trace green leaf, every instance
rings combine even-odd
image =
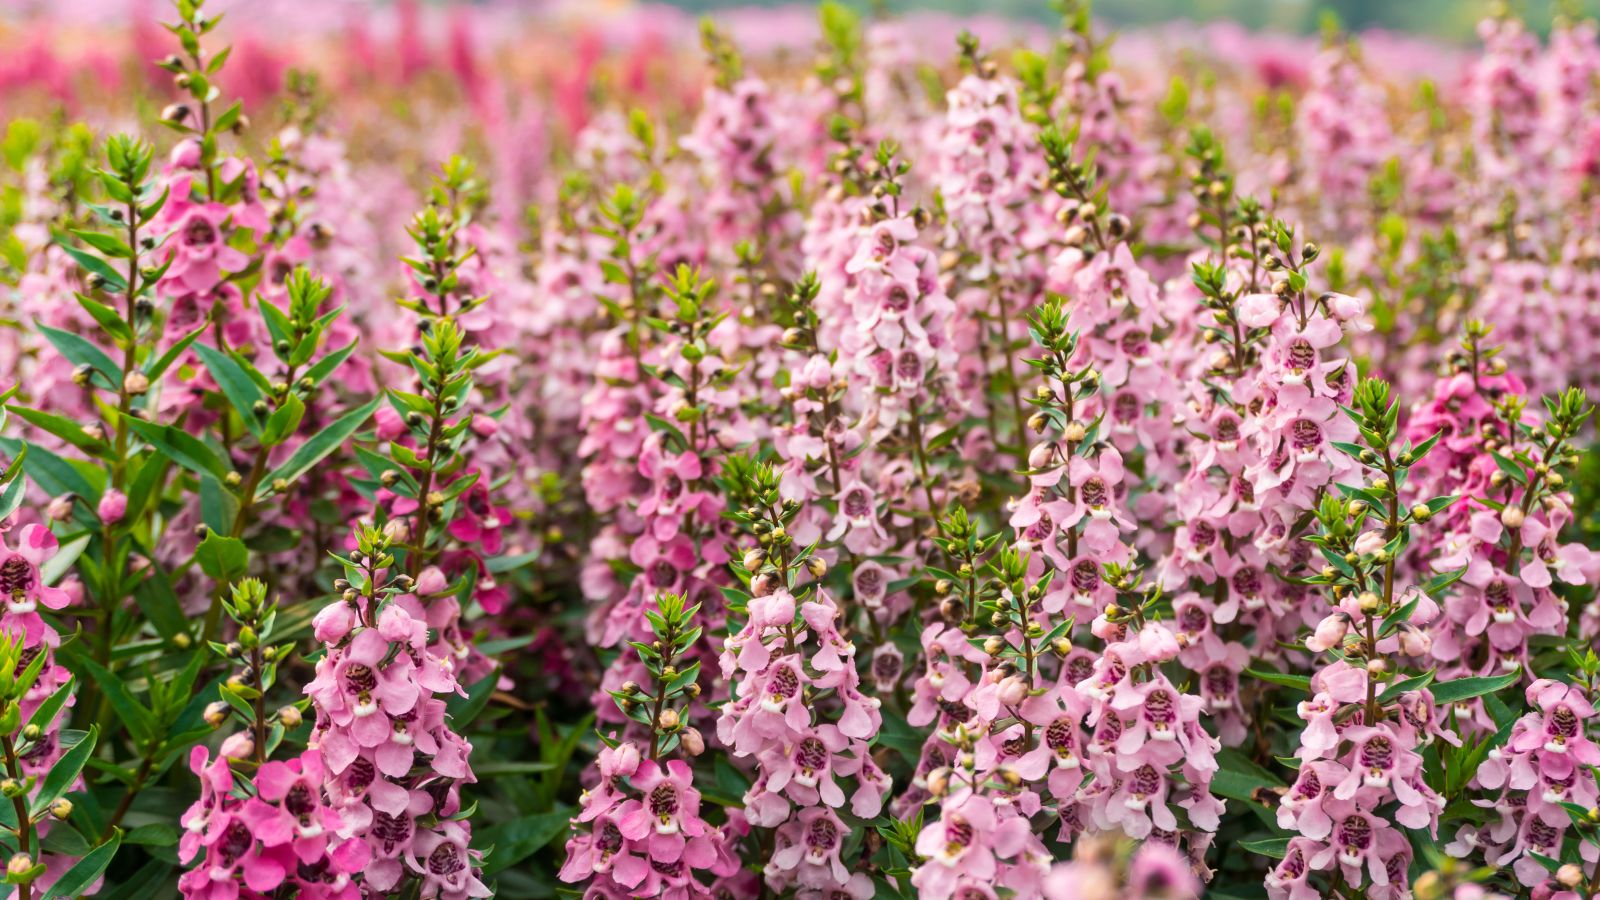
[[[882,725],[873,742],[891,748],[904,757],[910,759],[917,759],[921,754],[924,736],[919,730],[909,725],[903,717],[885,707],[882,711]]]
[[[109,358],[102,350],[86,339],[75,334],[46,326],[41,323],[35,325],[56,350],[76,366],[87,365],[101,376],[100,386],[113,390],[119,390],[122,382],[121,368]]]
[[[264,427],[254,410],[254,404],[264,399],[257,382],[249,376],[234,357],[208,345],[196,343],[194,350],[250,431],[259,438]]]
[[[105,450],[105,443],[90,435],[75,421],[59,415],[25,407],[11,406],[9,410],[25,421],[42,430],[63,440],[89,455],[96,456]]]
[[[296,394],[291,392],[268,418],[262,438],[263,442],[273,446],[280,443],[293,433],[298,427],[305,413],[305,405]]]
[[[66,702],[71,696],[76,684],[75,680],[69,680],[34,711],[27,721],[26,725],[37,726],[43,731],[48,731],[49,727]]]
[[[92,884],[100,878],[116,854],[122,842],[122,832],[117,828],[108,840],[74,863],[43,895],[42,900],[77,897],[87,891]]]
[[[1282,780],[1235,749],[1225,748],[1217,755],[1218,771],[1213,774],[1211,789],[1214,793],[1227,798],[1247,802],[1254,802],[1254,795],[1257,789],[1283,787]]]
[[[494,847],[494,852],[485,860],[484,875],[492,875],[523,861],[546,846],[569,829],[572,812],[571,807],[561,806],[549,812],[536,815],[519,817],[484,830],[484,845]]]
[[[501,673],[497,669],[468,687],[466,696],[452,695],[446,700],[447,712],[456,731],[463,733],[482,711],[491,697]]]
[[[56,584],[88,546],[91,535],[86,533],[61,545],[56,554],[39,566],[40,579],[47,585]]]
[[[1239,846],[1249,852],[1277,859],[1285,858],[1290,837],[1278,837],[1257,840],[1240,841]]]
[[[1310,677],[1303,675],[1285,674],[1276,672],[1251,669],[1245,669],[1243,674],[1271,683],[1294,688],[1310,693]]]
[[[1431,689],[1432,696],[1437,704],[1454,703],[1497,692],[1519,682],[1522,677],[1522,672],[1513,672],[1502,676],[1484,677],[1472,677],[1434,684]]]
[[[153,382],[157,381],[171,366],[207,329],[208,325],[202,324],[182,338],[158,358],[147,368],[146,373],[149,379]]]
[[[520,554],[496,556],[486,560],[486,568],[488,572],[495,574],[502,574],[519,569],[537,560],[541,554],[538,550]]]
[[[118,259],[127,259],[133,257],[133,250],[123,241],[113,235],[78,229],[72,229],[70,233],[106,256]]]
[[[61,457],[37,444],[30,443],[26,445],[26,455],[23,459],[23,470],[44,492],[54,496],[70,493],[97,501],[101,494],[100,488],[90,482],[87,474]],[[0,446],[16,459],[22,452],[23,442],[0,439]]]
[[[178,633],[189,633],[189,619],[185,614],[165,571],[160,566],[152,566],[148,571],[148,575],[133,592],[140,610],[163,638],[174,638]]]
[[[14,477],[0,488],[0,521],[6,520],[14,511],[20,507],[26,491],[26,479],[19,477]],[[13,460],[14,465],[17,462],[25,462],[25,460]],[[21,452],[26,453],[26,444]]]
[[[120,292],[126,289],[125,277],[116,271],[109,263],[99,257],[63,242],[57,244],[85,270],[106,279],[108,291]]]
[[[1466,566],[1462,568],[1441,573],[1430,579],[1421,586],[1422,591],[1434,600],[1441,599],[1446,589],[1460,579],[1466,573]]]
[[[1389,685],[1377,698],[1378,704],[1386,704],[1394,700],[1404,693],[1421,689],[1427,686],[1433,682],[1434,672],[1430,671],[1422,675],[1399,680]]]
[[[130,429],[164,456],[185,469],[200,475],[210,475],[220,481],[225,478],[230,470],[226,463],[207,445],[199,439],[176,427],[129,417],[127,421]]]
[[[91,726],[79,741],[66,751],[50,769],[42,781],[30,807],[32,814],[37,815],[46,810],[59,798],[66,793],[77,779],[94,749],[98,733],[98,726]]]
[[[136,699],[124,680],[118,675],[87,656],[82,649],[75,645],[62,651],[69,669],[77,675],[80,681],[91,680],[97,683],[120,720],[136,740],[148,740],[156,736],[155,720],[151,711]]]
[[[346,414],[316,434],[295,450],[288,460],[268,475],[262,482],[268,487],[280,479],[291,482],[340,447],[367,421],[381,401],[382,397],[377,397],[357,409]]]
[[[207,534],[196,549],[195,556],[204,573],[220,584],[228,584],[245,574],[248,566],[249,552],[243,541],[208,529]]]
[[[137,844],[156,847],[169,847],[174,846],[179,842],[180,834],[172,825],[158,822],[139,826],[130,830],[123,840],[129,844]]]
[[[315,384],[320,384],[347,359],[356,348],[358,340],[352,340],[349,344],[328,354],[311,367],[305,374]]]
[[[122,342],[130,341],[133,335],[129,326],[115,310],[81,293],[75,293],[76,298],[81,306],[91,315],[104,331],[115,339]]]

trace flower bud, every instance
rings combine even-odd
[[[808,570],[813,577],[819,579],[825,576],[828,570],[827,562],[819,556],[813,556],[808,559],[806,564]]]
[[[253,755],[255,750],[255,743],[251,735],[247,732],[238,732],[225,739],[218,752],[222,757],[235,760],[243,760]]]
[[[303,723],[303,716],[299,708],[292,705],[281,707],[276,714],[277,720],[287,729],[294,729]]]
[[[1503,525],[1508,528],[1513,529],[1521,528],[1525,520],[1525,514],[1519,506],[1509,505],[1501,511],[1500,518]]]
[[[1055,444],[1051,442],[1044,442],[1033,447],[1028,456],[1028,465],[1034,469],[1041,469],[1050,463],[1055,451]]]
[[[32,881],[28,876],[34,867],[33,859],[26,853],[19,852],[11,857],[7,865],[7,875],[9,880],[25,883]],[[26,878],[26,882],[21,881]]]
[[[401,543],[409,538],[409,525],[405,519],[392,519],[384,525],[383,532],[385,538],[391,543]]]
[[[48,517],[54,521],[67,521],[72,515],[76,497],[70,493],[61,495],[52,499],[46,509]]]
[[[1340,644],[1348,631],[1348,620],[1344,615],[1334,614],[1326,617],[1318,624],[1314,632],[1306,641],[1306,647],[1314,652],[1321,652],[1336,646]]]
[[[745,552],[743,559],[743,564],[747,570],[754,571],[758,569],[765,560],[766,556],[765,551],[759,548],[753,548]]]
[[[668,708],[661,711],[658,720],[658,724],[661,729],[665,731],[672,731],[678,728],[681,723],[681,719],[679,713],[674,709]]]
[[[1400,635],[1400,642],[1402,650],[1407,655],[1417,657],[1425,656],[1431,648],[1431,636],[1426,632],[1419,629],[1405,628]]]
[[[1556,871],[1555,876],[1558,883],[1568,888],[1578,888],[1584,880],[1584,871],[1576,864],[1569,863],[1563,865]]]
[[[231,706],[226,701],[216,701],[209,704],[204,710],[204,721],[213,728],[220,727],[226,720]]]
[[[999,686],[999,699],[1004,706],[1013,707],[1022,703],[1027,698],[1027,686],[1021,677],[1014,675],[1002,680]]]
[[[953,625],[958,624],[964,619],[964,611],[960,602],[953,597],[946,597],[940,604],[939,610],[941,618],[947,623]]]
[[[704,738],[697,729],[691,727],[685,729],[680,736],[680,744],[690,756],[699,756],[704,752],[705,748]]]
[[[64,820],[70,817],[74,807],[70,800],[63,797],[56,800],[50,805],[50,812],[53,817],[60,820]]]

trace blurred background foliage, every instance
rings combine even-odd
[[[1475,25],[1492,6],[1485,0],[1100,0],[1095,5],[1096,16],[1108,24],[1118,26],[1159,24],[1185,20],[1200,21],[1232,20],[1252,29],[1302,33],[1315,32],[1332,14],[1343,27],[1353,30],[1381,28],[1429,35],[1462,42],[1473,40]],[[1050,0],[855,0],[850,4],[867,11],[939,10],[958,14],[984,14],[1049,21],[1055,17]],[[1509,5],[1539,32],[1547,31],[1554,14],[1600,16],[1600,0],[1520,0]],[[794,0],[672,0],[672,5],[695,12],[707,12],[726,7],[789,6]]]

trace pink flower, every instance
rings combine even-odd
[[[127,496],[117,489],[107,489],[97,506],[97,516],[106,524],[115,524],[123,518],[127,507]]]

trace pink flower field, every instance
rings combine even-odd
[[[1593,21],[1488,15],[1471,47],[1374,32],[1294,37],[1183,22],[1115,34],[1077,0],[1046,21],[869,14],[839,3],[694,17],[663,6],[573,2],[463,4],[69,0],[8,5],[0,17],[0,842],[5,894],[22,900],[595,898],[1218,900],[1575,900],[1600,896],[1600,462],[1588,392],[1600,387],[1600,30]]]

